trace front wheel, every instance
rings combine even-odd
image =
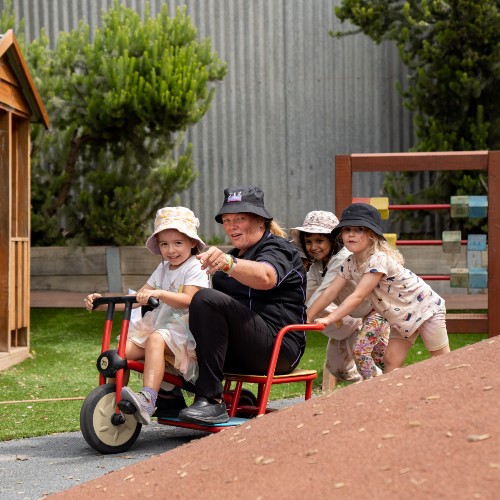
[[[96,387],[85,399],[80,412],[80,426],[82,434],[87,443],[95,450],[100,453],[107,454],[120,453],[129,449],[136,440],[141,430],[142,426],[132,415],[123,415],[125,422],[117,424],[112,422],[116,420],[116,395],[115,384],[109,383]]]

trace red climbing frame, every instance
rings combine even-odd
[[[337,214],[341,214],[343,209],[351,203],[353,197],[352,192],[352,172],[367,172],[430,171],[453,170],[486,170],[488,174],[488,314],[464,314],[448,315],[447,322],[449,331],[459,333],[488,332],[488,336],[492,337],[500,333],[500,308],[494,306],[500,304],[500,287],[495,285],[500,269],[500,151],[471,151],[465,152],[403,153],[338,155],[335,159],[335,207]]]

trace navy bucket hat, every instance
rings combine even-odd
[[[363,203],[353,203],[343,210],[339,224],[332,230],[332,234],[337,237],[342,227],[366,227],[370,229],[380,236],[385,239],[382,228],[382,219],[378,210],[371,205]]]
[[[245,213],[251,213],[260,216],[269,221],[273,219],[273,218],[266,209],[264,205],[264,193],[258,186],[251,185],[247,186],[228,187],[224,191],[224,201],[222,206],[215,218],[218,223],[222,223],[222,217],[224,214]]]

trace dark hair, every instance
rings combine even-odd
[[[331,244],[331,249],[330,253],[328,257],[329,259],[340,251],[343,246],[342,242],[340,241],[334,236],[330,233],[307,233],[303,231],[299,231],[299,236],[300,244],[307,258],[311,259],[306,249],[305,239],[306,235],[316,234],[320,234],[330,240]]]
[[[195,245],[195,246],[191,248],[191,255],[197,255],[201,252],[199,248],[198,244]],[[191,242],[193,242],[197,243],[198,242],[192,238],[189,238]]]

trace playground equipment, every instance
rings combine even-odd
[[[396,234],[390,233],[385,234],[387,241],[395,246],[405,246],[412,245],[416,246],[437,245],[441,246],[444,253],[461,253],[461,247],[467,244],[467,268],[451,268],[449,275],[434,274],[430,275],[419,275],[425,280],[441,281],[450,280],[450,287],[476,289],[487,289],[487,272],[486,267],[482,262],[482,253],[487,250],[486,234],[469,234],[467,240],[461,240],[461,231],[442,231],[442,240],[398,240]],[[389,197],[363,198],[353,198],[353,202],[363,202],[375,207],[379,212],[383,220],[389,219],[389,213],[393,210],[424,210],[449,209],[452,217],[464,217],[481,218],[486,217],[487,196],[452,196],[450,204],[423,204],[389,205]]]
[[[0,36],[0,134],[1,138],[0,159],[0,175],[2,180],[0,187],[0,371],[20,362],[29,357],[30,351],[30,212],[30,122],[39,122],[48,127],[48,117],[12,30]]]
[[[425,171],[456,170],[485,170],[488,174],[488,198],[485,205],[484,197],[464,197],[469,200],[452,199],[450,204],[434,205],[414,205],[413,209],[424,207],[436,209],[451,209],[453,203],[455,216],[469,216],[471,198],[473,215],[487,213],[488,221],[487,251],[488,259],[488,271],[473,272],[473,283],[493,283],[500,270],[500,210],[500,151],[477,151],[473,152],[361,154],[355,155],[340,155],[335,157],[335,190],[336,210],[338,214],[353,201],[352,192],[352,172]],[[455,333],[464,333],[487,332],[489,338],[500,333],[495,327],[500,319],[500,310],[494,306],[500,298],[500,290],[496,287],[490,286],[488,290],[487,303],[488,314],[476,314],[464,313],[447,315],[448,331]],[[387,209],[405,209],[406,206],[387,206]],[[460,240],[460,245],[468,244],[467,240]],[[477,262],[477,255],[470,257]],[[443,244],[442,240],[432,244]],[[468,200],[466,212],[464,206]],[[445,278],[441,275],[433,278]],[[470,268],[469,270],[469,286],[470,284]],[[429,279],[428,275],[422,278]]]

